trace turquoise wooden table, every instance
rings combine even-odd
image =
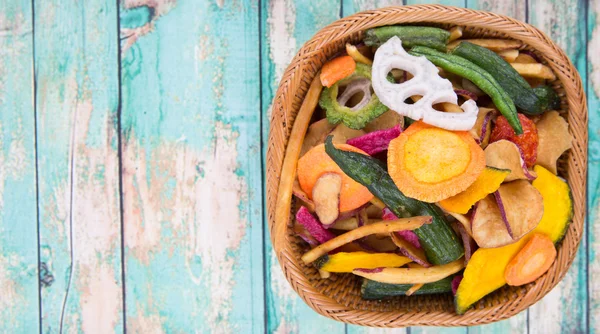
[[[264,160],[270,105],[281,74],[298,48],[320,28],[341,17],[366,9],[420,1],[309,0],[206,0],[1,0],[0,5],[0,332],[22,333],[93,332],[170,333],[199,332],[230,333],[376,333],[381,331],[342,324],[317,315],[299,299],[285,281],[273,254],[265,226]],[[446,329],[434,328],[398,329],[394,333],[546,333],[600,331],[600,259],[595,258],[600,240],[599,194],[600,164],[600,1],[521,0],[446,0],[444,4],[490,10],[530,22],[549,34],[569,55],[582,76],[587,92],[590,115],[590,133],[587,232],[577,257],[565,279],[539,303],[510,320],[482,327]]]

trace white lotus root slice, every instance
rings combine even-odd
[[[347,86],[342,95],[338,98],[338,102],[341,106],[345,106],[352,97],[359,92],[363,92],[363,96],[359,103],[358,103],[350,109],[353,111],[356,111],[361,109],[368,104],[371,99],[371,83],[369,79],[365,78],[362,78],[351,81]]]
[[[372,85],[375,93],[381,102],[390,109],[415,120],[422,120],[426,123],[443,129],[463,131],[470,130],[475,124],[479,108],[473,100],[466,101],[461,107],[465,113],[453,113],[441,112],[433,108],[434,104],[445,102],[457,104],[457,97],[450,81],[439,76],[437,67],[424,57],[418,57],[410,55],[403,49],[401,40],[395,36],[379,47],[375,54],[372,70]],[[389,82],[386,75],[393,69],[401,69],[412,74],[413,78],[400,84]],[[413,104],[403,102],[408,98],[415,95],[423,96],[419,101]]]

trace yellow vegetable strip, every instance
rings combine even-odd
[[[310,250],[302,256],[302,261],[306,264],[311,263],[320,257],[337,248],[351,242],[370,235],[378,233],[387,233],[404,230],[413,230],[422,226],[422,225],[431,223],[432,218],[429,216],[418,216],[416,217],[406,218],[390,221],[382,221],[360,227],[351,231],[345,233],[322,244]]]
[[[555,75],[549,67],[539,63],[535,64],[511,63],[511,65],[521,76],[525,77],[529,77],[545,79],[554,80],[556,79]]]
[[[310,86],[294,122],[283,161],[278,190],[278,200],[276,205],[275,220],[275,236],[282,234],[288,223],[290,218],[292,190],[296,174],[297,164],[300,152],[307,129],[319,99],[322,88],[321,82],[319,78],[319,73],[317,73]]]
[[[368,65],[372,65],[373,62],[362,54],[355,46],[348,43],[346,45],[346,50],[347,54],[351,57],[357,62],[359,62]]]
[[[424,285],[423,283],[419,283],[414,285],[406,291],[405,295],[408,296],[412,295],[413,294],[420,289]]]
[[[374,281],[393,284],[409,284],[430,283],[438,281],[455,273],[456,273],[464,268],[464,260],[461,256],[461,258],[453,262],[444,265],[427,268],[384,268],[380,271],[366,271],[358,269],[353,271],[354,274]]]
[[[500,51],[499,50],[498,55],[505,59],[507,62],[514,62],[517,58],[519,55],[519,50],[515,49],[509,49],[507,50]]]
[[[318,268],[324,270],[331,272],[351,272],[357,268],[361,268],[370,269],[382,267],[400,267],[412,261],[411,259],[394,253],[378,253],[356,252],[340,252],[332,255],[325,256],[315,262]]]
[[[374,197],[370,200],[371,204],[372,204],[380,209],[384,209],[386,206],[381,200],[375,197]]]
[[[463,27],[461,26],[455,26],[449,30],[450,34],[449,38],[449,42],[452,42],[456,40],[461,37],[462,37],[463,33]]]
[[[460,44],[461,42],[466,41],[489,49],[493,51],[499,51],[511,49],[517,49],[522,46],[521,42],[515,40],[495,39],[466,39],[462,40],[457,40],[452,42],[448,44],[447,48],[451,50]]]

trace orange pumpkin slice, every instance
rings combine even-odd
[[[468,188],[475,181],[485,168],[485,156],[483,151],[467,131],[451,131],[439,128],[420,122],[415,122],[404,132],[398,137],[390,142],[388,150],[388,167],[389,173],[399,190],[407,196],[429,203],[441,201],[457,194]]]
[[[312,199],[313,188],[320,177],[326,173],[335,173],[342,176],[342,183],[339,206],[340,212],[346,212],[360,207],[370,201],[373,197],[369,190],[346,175],[325,151],[324,144],[320,144],[308,151],[298,162],[298,180],[303,191]],[[346,144],[336,144],[335,146],[342,150],[360,153],[367,155],[364,151]]]

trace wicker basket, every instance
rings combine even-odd
[[[305,44],[294,58],[284,74],[274,100],[268,145],[267,162],[267,200],[271,240],[282,269],[290,284],[311,308],[323,315],[343,322],[361,325],[383,327],[396,327],[420,325],[443,326],[479,325],[508,318],[526,309],[547,294],[565,275],[576,254],[584,229],[584,221],[586,190],[587,146],[587,107],[580,76],[566,55],[548,37],[533,26],[505,16],[487,12],[436,5],[393,7],[363,12],[339,20],[324,28]],[[363,31],[369,28],[400,23],[415,23],[446,27],[457,25],[465,26],[465,36],[470,37],[499,37],[520,40],[552,68],[558,79],[552,84],[560,93],[562,100],[562,111],[569,124],[570,131],[574,139],[573,148],[559,162],[560,173],[571,185],[574,204],[574,220],[559,248],[557,259],[547,273],[536,281],[523,287],[504,287],[487,296],[463,316],[455,315],[452,297],[443,295],[399,297],[389,301],[365,301],[360,298],[360,279],[350,274],[333,275],[328,279],[321,279],[315,267],[303,265],[300,257],[305,250],[301,240],[292,234],[290,218],[275,221],[275,208],[291,195],[278,193],[279,181],[286,148],[291,129],[306,92],[316,73],[327,59],[342,49],[346,42],[360,41]]]

